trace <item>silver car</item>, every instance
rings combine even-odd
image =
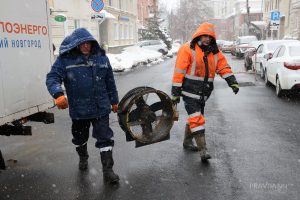
[[[138,46],[142,48],[144,48],[157,51],[163,54],[164,55],[168,54],[168,50],[166,44],[165,45],[162,41],[158,40],[143,40],[145,41],[141,41],[136,44]]]

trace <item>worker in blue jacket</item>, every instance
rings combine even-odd
[[[47,75],[46,84],[49,92],[55,100],[56,104],[59,109],[65,109],[69,107],[69,113],[72,120],[72,131],[73,137],[72,141],[75,146],[79,156],[79,170],[86,170],[88,167],[88,159],[87,144],[89,136],[89,130],[91,124],[93,127],[92,136],[97,140],[95,145],[100,151],[104,181],[114,183],[119,181],[119,176],[115,174],[112,168],[114,163],[112,155],[112,149],[114,145],[113,132],[109,126],[109,115],[111,111],[117,112],[118,106],[118,95],[112,70],[109,60],[104,51],[90,33],[85,28],[78,28],[70,35],[65,38],[62,43],[59,50],[59,56],[53,65],[51,70]],[[63,82],[66,90],[66,95],[61,86]]]

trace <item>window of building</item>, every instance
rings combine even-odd
[[[108,2],[109,6],[112,6],[112,0],[108,0],[110,1]]]
[[[126,0],[123,0],[123,9],[126,11],[128,11],[128,5]]]
[[[130,10],[132,13],[133,11],[133,0],[130,0],[130,6],[129,4]]]
[[[119,34],[118,29],[118,24],[114,24],[114,39],[117,40],[119,39],[119,35],[117,34]]]
[[[119,24],[119,39],[124,39],[123,32],[123,25],[121,24]]]
[[[122,9],[122,2],[121,4],[122,0],[119,0],[119,8]]]
[[[75,29],[80,28],[80,19],[75,19],[74,22]]]
[[[133,30],[132,25],[129,25],[129,38],[132,39],[133,39]]]
[[[124,31],[123,29],[124,33],[123,32],[124,35],[124,39],[127,39],[127,30],[128,26],[126,25],[124,25]]]
[[[251,15],[249,16],[250,20],[251,21],[257,21],[257,16],[255,15]]]

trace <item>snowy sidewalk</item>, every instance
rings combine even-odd
[[[159,52],[152,50],[141,48],[136,46],[133,46],[125,48],[121,54],[107,54],[114,72],[119,72],[128,71],[133,68],[140,65],[145,65],[149,66],[163,62],[166,57],[174,55],[178,50],[177,48],[171,49],[168,54],[168,55],[164,56]]]

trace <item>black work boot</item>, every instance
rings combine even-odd
[[[89,156],[87,150],[87,144],[86,144],[76,147],[76,150],[79,156],[79,169],[83,171],[87,169],[88,167],[88,160]]]
[[[211,157],[207,152],[206,142],[205,137],[205,133],[199,133],[201,134],[196,134],[194,137],[198,147],[200,153],[201,161],[203,162],[207,162]]]
[[[191,132],[190,128],[188,124],[186,124],[184,138],[183,144],[183,148],[190,151],[198,151],[198,149],[193,143],[193,136]]]
[[[114,172],[112,168],[113,168],[114,163],[112,155],[112,151],[102,151],[104,152],[100,152],[101,157],[102,167],[104,182],[109,183],[118,183],[119,181],[119,176],[116,174]]]

